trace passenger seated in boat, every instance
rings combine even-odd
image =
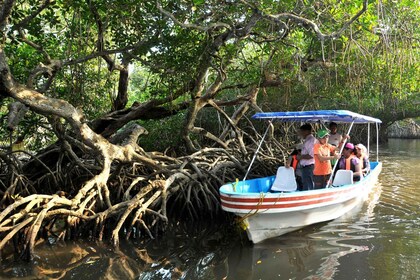
[[[287,161],[286,162],[285,167],[288,168],[292,167],[295,171],[296,182],[297,184],[297,188],[298,192],[303,190],[302,179],[302,173],[301,166],[298,159],[297,160],[297,156],[301,154],[301,149],[302,151],[303,144],[298,144],[296,147],[288,157]]]
[[[314,189],[320,189],[325,188],[331,176],[332,169],[331,164],[331,160],[337,160],[341,157],[337,152],[339,148],[328,143],[329,134],[328,130],[324,129],[319,129],[316,134],[318,141],[314,146],[314,157],[315,161],[314,170]]]
[[[362,162],[363,163],[362,168],[362,172],[363,176],[365,176],[369,173],[370,169],[370,165],[368,156],[367,152],[367,148],[362,144],[360,143],[355,146],[356,157],[359,158],[360,162]]]
[[[347,143],[344,147],[342,154],[342,157],[339,159],[338,166],[337,170],[342,169],[348,170],[352,170],[353,172],[353,182],[360,181],[362,173],[362,164],[359,159],[360,158],[357,158],[354,151],[355,149],[354,145],[351,143]]]

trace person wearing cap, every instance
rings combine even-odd
[[[367,148],[362,144],[360,143],[355,146],[355,154],[358,159],[359,157],[360,162],[362,162],[363,163],[362,168],[362,173],[364,176],[368,174],[370,170],[370,165],[368,157]]]
[[[338,169],[352,170],[353,172],[353,181],[360,181],[362,174],[362,164],[359,159],[355,155],[355,151],[354,153],[355,148],[353,144],[349,142],[350,143],[346,143],[344,147],[342,152],[342,156],[339,160],[338,165]]]
[[[314,146],[314,157],[315,161],[314,170],[314,181],[315,189],[321,189],[326,187],[332,172],[331,160],[337,159],[337,160],[341,157],[337,152],[341,144],[337,147],[332,145],[328,143],[329,131],[325,129],[319,129],[316,134],[318,141]]]
[[[314,162],[315,164],[313,149],[314,145],[316,142],[316,138],[312,134],[312,128],[310,124],[305,124],[300,127],[299,131],[300,135],[304,141],[302,149],[301,154],[297,156],[298,161],[299,160],[302,167],[302,190],[313,190],[314,188],[313,176]]]
[[[302,190],[302,177],[301,179],[302,174],[301,165],[297,157],[301,152],[303,145],[302,143],[298,144],[297,144],[295,148],[289,156],[286,162],[285,167],[288,168],[292,167],[295,171],[295,175],[297,184],[297,190],[300,191]]]

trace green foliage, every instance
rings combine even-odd
[[[419,114],[420,87],[419,82],[420,70],[418,66],[420,55],[417,41],[413,40],[419,32],[419,19],[413,15],[419,12],[419,6],[413,3],[397,4],[389,2],[378,6],[370,4],[367,10],[360,19],[356,22],[339,38],[326,42],[322,46],[319,41],[310,42],[310,33],[299,31],[292,34],[294,44],[297,48],[295,54],[303,61],[307,59],[309,67],[298,67],[300,62],[291,60],[293,50],[287,55],[287,47],[282,47],[281,64],[274,64],[270,71],[274,73],[281,73],[281,77],[286,78],[284,86],[277,90],[272,90],[276,97],[272,96],[265,97],[270,108],[287,109],[319,108],[332,109],[340,108],[349,109],[381,117],[387,122]],[[361,7],[360,3],[340,1],[332,5],[330,11],[332,18],[338,19],[348,17]],[[287,63],[295,66],[282,73],[282,66]],[[407,36],[399,36],[402,28]],[[277,107],[273,100],[280,100]],[[385,12],[378,15],[377,10]],[[320,62],[311,64],[311,60]]]
[[[57,140],[57,138],[52,131],[48,122],[45,118],[30,111],[27,112],[24,119],[21,122],[15,129],[14,131],[10,131],[5,128],[7,127],[8,113],[7,106],[11,100],[6,100],[0,108],[0,146],[3,146],[5,148],[10,146],[10,136],[13,144],[17,139],[19,137],[23,137],[24,144],[27,151],[34,151],[39,150]]]
[[[36,11],[40,2],[18,0],[13,11],[5,51],[15,78],[24,84],[37,65],[48,63],[44,51],[53,59],[61,59],[66,64],[57,73],[47,95],[66,100],[84,111],[88,119],[93,119],[110,110],[118,85],[118,72],[110,72],[102,57],[72,62],[92,55],[100,49],[111,51],[108,56],[118,64],[130,62],[129,106],[135,101],[145,102],[151,99],[163,99],[181,93],[177,99],[167,106],[196,98],[190,90],[202,69],[208,69],[203,91],[209,87],[221,69],[226,73],[226,80],[216,97],[217,101],[231,100],[246,94],[250,87],[269,81],[273,84],[261,90],[258,99],[264,110],[336,109],[341,108],[368,113],[390,121],[418,114],[419,110],[419,26],[420,7],[414,1],[394,1],[370,2],[365,12],[336,38],[320,40],[311,27],[301,22],[280,17],[274,22],[265,17],[259,19],[248,36],[239,39],[239,34],[254,10],[239,1],[160,1],[162,7],[182,24],[198,26],[203,30],[183,27],[159,11],[155,1],[135,1],[131,0],[111,1],[56,1],[23,26],[25,39],[33,43],[32,47],[24,41],[14,27]],[[322,33],[329,34],[337,31],[360,10],[364,1],[277,1],[261,0],[251,2],[266,16],[292,14],[309,20],[318,25]],[[155,132],[166,130],[172,138],[181,131],[186,113],[160,121],[149,121],[144,124],[152,134],[143,139],[160,139],[162,144],[157,145],[151,140],[144,142],[145,147],[163,149],[167,146],[180,144],[179,136],[165,143],[166,138],[153,136]],[[205,111],[209,119],[199,118],[203,127],[217,132],[217,113]],[[215,50],[214,43],[228,34],[229,28],[237,28],[236,33]],[[95,12],[100,17],[104,42],[98,43],[99,30]],[[49,77],[37,76],[35,83],[36,89],[45,83]],[[25,131],[36,134],[38,130],[34,128],[22,127]],[[30,119],[23,126],[31,126],[35,123]],[[53,138],[48,137],[38,143],[46,143]],[[224,108],[230,113],[236,108]],[[37,50],[33,45],[41,46]]]
[[[9,64],[13,74],[16,79],[22,83],[26,83],[31,70],[31,69],[35,68],[39,61],[42,60],[42,56],[37,51],[25,44],[6,44],[5,50],[9,55]]]
[[[146,151],[155,151],[177,153],[181,151],[182,154],[182,146],[181,131],[184,124],[185,115],[182,113],[176,115],[159,120],[155,120],[139,121],[139,124],[146,128],[149,133],[139,138],[139,145]]]
[[[148,100],[152,97],[152,93],[151,95],[150,90],[153,86],[159,82],[159,76],[151,73],[146,69],[137,63],[134,63],[130,76],[129,89],[129,97],[128,106],[130,106],[136,101],[140,102],[144,102]]]

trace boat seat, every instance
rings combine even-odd
[[[286,191],[290,192],[292,191],[296,191],[297,187],[297,185],[294,170],[293,168],[287,168],[283,166],[280,166],[277,171],[275,179],[272,186],[271,187],[271,191],[274,191],[279,192]]]
[[[353,171],[351,170],[347,170],[341,169],[336,172],[332,185],[335,186],[339,186],[353,184]]]

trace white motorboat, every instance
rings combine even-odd
[[[234,213],[239,216],[242,223],[245,227],[250,240],[255,243],[293,231],[312,224],[333,220],[347,213],[360,203],[366,200],[372,188],[375,184],[382,169],[382,163],[378,161],[378,154],[376,161],[370,161],[370,173],[357,182],[353,182],[352,170],[339,170],[331,180],[332,184],[323,189],[302,191],[297,191],[293,168],[279,167],[276,175],[272,176],[228,183],[220,187],[220,197],[223,210]],[[344,110],[325,110],[321,111],[289,112],[258,113],[252,118],[261,119],[278,120],[286,122],[312,122],[321,123],[325,122],[350,123],[349,135],[353,124],[376,124],[378,140],[378,124],[382,122],[378,119]],[[275,184],[277,192],[269,192]],[[368,126],[368,144],[370,135],[370,126]]]

